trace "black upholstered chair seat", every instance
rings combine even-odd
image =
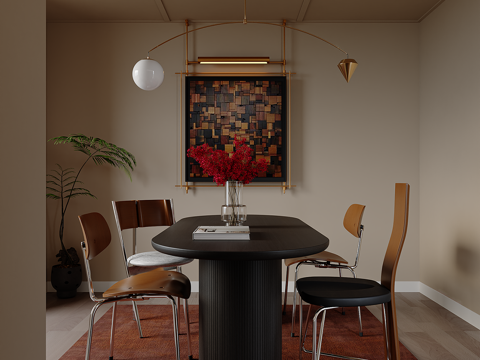
[[[296,286],[301,298],[306,302],[315,305],[327,307],[335,306],[336,307],[350,307],[374,305],[390,302],[391,296],[389,289],[372,280],[355,278],[321,277],[308,277],[297,280]]]

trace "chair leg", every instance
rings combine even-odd
[[[308,353],[312,353],[313,352],[306,350],[304,346],[306,338],[307,331],[308,329],[309,319],[311,311],[312,306],[310,303],[309,306],[306,319],[306,323],[305,323],[303,339],[302,344],[302,349],[303,351]]]
[[[322,308],[323,312],[322,319],[320,328],[320,332],[318,341],[317,350],[316,360],[318,360],[320,359],[322,343],[323,339],[324,328],[326,315],[326,308],[324,311]],[[315,339],[312,341],[315,342]],[[315,322],[315,326],[316,328],[316,324]],[[315,321],[316,323],[316,318]]]
[[[187,299],[184,299],[184,306],[183,304],[184,310],[184,314],[187,330],[188,352],[189,350],[189,360],[193,360],[193,356],[191,348],[191,344],[190,325],[189,318],[188,303]]]
[[[387,348],[388,360],[400,360],[400,351],[398,337],[398,333],[396,321],[396,314],[394,300],[394,296],[392,293],[392,298],[390,302],[384,304],[385,309],[384,314],[385,321],[384,321],[386,329],[385,335]]]
[[[361,309],[359,305],[358,309],[359,327],[360,328],[359,332],[359,336],[362,337],[363,337],[363,329],[361,317]],[[350,270],[354,278],[356,278],[356,274],[354,270],[353,269],[349,267],[348,269]]]
[[[385,350],[385,356],[386,360],[391,360],[391,351],[389,339],[389,332],[388,319],[386,315],[386,309],[385,304],[382,304],[382,311],[384,330]]]
[[[131,303],[133,304],[133,309],[135,317],[136,323],[137,321],[137,325],[139,332],[139,337],[142,338],[143,338],[143,333],[141,328],[140,319],[138,311],[138,308],[135,300]]]
[[[299,333],[299,359],[302,360],[302,348],[303,344],[302,340],[302,336],[303,312],[303,301],[301,297],[299,300],[299,308],[300,306],[299,313],[299,318],[300,316],[299,322],[300,326]]]
[[[113,305],[112,316],[111,332],[110,345],[110,355],[109,360],[113,360],[114,339],[115,332],[116,318],[116,316],[117,305],[116,301]]]
[[[294,288],[293,297],[292,318],[292,324],[291,333],[291,337],[294,337],[295,316],[296,304],[297,293],[296,288],[296,284],[298,277],[298,272],[299,266],[303,263],[298,263],[295,270],[295,280],[294,284],[295,284]]]
[[[362,307],[358,306],[358,312],[359,326],[360,330],[359,335],[361,337],[363,337],[363,330],[361,316],[361,308]]]
[[[176,360],[180,360],[179,340],[178,321],[178,308],[176,303],[173,297],[168,296],[171,302],[172,306],[173,319],[174,331],[174,337],[176,352]]]
[[[177,302],[177,310],[178,310],[178,306],[179,308],[181,302],[180,297],[177,297],[176,304]],[[180,312],[181,311],[177,311],[177,323],[180,324]],[[177,266],[176,269],[177,272],[182,273],[182,271],[181,266]]]
[[[291,266],[287,266],[285,282],[285,291],[284,298],[283,311],[283,315],[287,314],[286,313],[287,296],[288,290],[288,285],[289,271],[289,267]]]
[[[90,314],[89,323],[89,327],[87,343],[86,349],[85,360],[89,360],[91,349],[92,338],[93,332],[94,320],[95,314],[98,309],[103,303],[103,301],[96,304],[95,305],[92,309]]]
[[[345,312],[343,306],[341,309],[341,314],[344,315],[345,315]],[[341,268],[339,268],[339,276],[341,279],[342,275]],[[340,263],[339,264],[340,266]]]

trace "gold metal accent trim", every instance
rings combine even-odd
[[[283,194],[285,194],[287,189],[290,189],[296,187],[296,185],[288,185],[287,186],[285,182],[280,185],[251,185],[253,184],[244,185],[244,187],[248,187],[269,188],[281,188],[283,192]],[[185,191],[187,195],[190,188],[205,188],[224,187],[220,185],[197,185],[193,184],[191,185],[187,183],[184,185],[175,185],[175,187],[180,188],[185,188]]]
[[[182,187],[183,185],[183,75],[181,72],[180,83],[180,134],[180,168],[181,172],[180,177],[181,181],[180,182]]]
[[[285,50],[285,36],[286,38],[285,31],[286,21],[284,18],[283,23],[283,73],[285,76],[286,68]]]
[[[289,188],[291,188],[291,72],[289,71],[288,92],[288,120],[287,118],[288,124],[288,145],[287,143],[288,149],[288,176]],[[284,192],[285,194],[285,189]]]
[[[188,75],[189,70],[188,67],[189,63],[188,58],[188,28],[189,24],[188,20],[185,20],[186,34],[185,33],[186,43],[186,53],[185,51],[186,57],[186,63],[185,61],[186,67],[186,74]]]

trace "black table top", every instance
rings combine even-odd
[[[248,215],[247,222],[243,224],[250,226],[250,240],[237,241],[233,240],[192,240],[192,233],[197,226],[216,225],[224,225],[219,215],[208,215],[184,218],[152,239],[152,246],[157,250],[167,254],[191,258],[217,260],[267,260],[291,258],[309,255],[323,251],[328,247],[329,239],[299,219],[291,217],[267,215]]]

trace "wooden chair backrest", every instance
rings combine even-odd
[[[112,201],[113,205],[116,212],[118,226],[119,226],[121,231],[127,229],[131,229],[138,228],[138,223],[137,206],[135,200],[127,200],[125,201]]]
[[[405,239],[408,225],[409,201],[410,185],[405,183],[396,183],[395,189],[394,222],[391,237],[386,252],[382,269],[381,280],[381,284],[389,289],[393,294],[394,290],[396,271],[398,263]]]
[[[162,226],[171,226],[175,222],[173,210],[173,202],[170,198],[166,200],[140,200],[112,201],[113,205],[116,211],[117,221],[121,231],[127,229],[134,229],[139,227]]]
[[[360,229],[362,224],[362,220],[365,207],[364,205],[352,204],[347,210],[344,219],[344,228],[348,231],[354,236],[358,238],[360,237]]]
[[[106,248],[107,248],[111,241],[111,235],[108,224],[102,215],[98,213],[90,213],[79,216],[79,220],[83,231],[85,246],[86,244],[85,253],[86,259],[91,260],[101,253]]]
[[[165,200],[137,200],[138,219],[139,227],[162,226],[172,226],[175,222],[173,208],[173,204],[172,200],[169,199]]]

